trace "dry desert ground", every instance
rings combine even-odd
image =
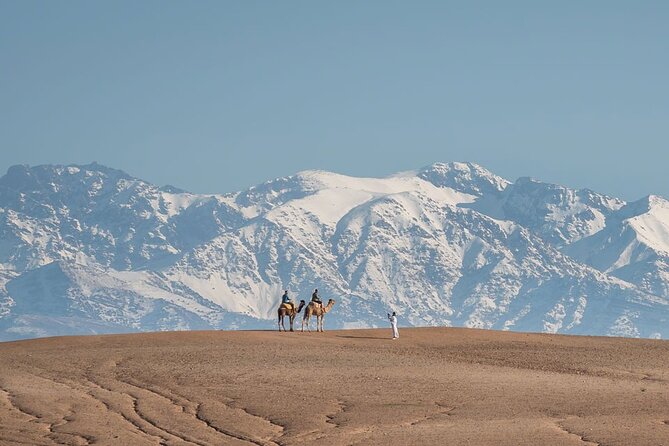
[[[669,445],[669,343],[665,341],[546,335],[447,328],[401,329],[401,339],[392,342],[389,329],[330,331],[323,333],[281,333],[269,331],[237,331],[179,332],[56,338],[0,343],[0,444],[6,445],[306,445]]]

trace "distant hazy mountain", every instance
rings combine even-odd
[[[295,299],[308,299],[314,288],[338,302],[326,319],[326,328],[379,326],[386,323],[385,312],[394,309],[404,325],[449,325],[530,331],[653,337],[669,337],[669,202],[653,195],[632,204],[587,190],[574,190],[525,178],[512,183],[472,163],[447,163],[380,179],[355,178],[322,171],[306,171],[231,194],[196,195],[171,187],[158,187],[102,165],[13,167],[0,180],[0,339],[81,333],[214,328],[276,328],[275,313],[283,289],[289,289]]]

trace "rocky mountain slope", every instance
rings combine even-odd
[[[512,183],[470,162],[439,164],[381,179],[355,178],[322,171],[303,172],[231,194],[193,194],[171,187],[158,187],[119,171],[95,164],[80,166],[13,166],[0,180],[0,339],[81,333],[212,328],[275,328],[275,310],[283,289],[289,289],[295,299],[308,299],[313,288],[337,301],[325,327],[370,327],[384,325],[386,310],[397,310],[404,325],[447,325],[532,331],[652,337],[669,337],[669,202],[653,195],[632,204],[587,190],[574,190],[525,178]]]

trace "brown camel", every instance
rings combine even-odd
[[[327,305],[324,307],[315,303],[316,302],[310,302],[305,309],[302,322],[302,331],[304,331],[305,321],[306,321],[307,330],[310,331],[309,326],[309,322],[311,315],[316,316],[317,324],[317,331],[323,332],[323,323],[324,315],[331,310],[335,303],[335,299],[329,299]]]
[[[305,304],[305,300],[301,300],[298,308],[296,309],[294,304],[288,304],[282,303],[278,309],[278,318],[279,332],[283,328],[284,333],[286,330],[284,324],[284,316],[289,316],[290,330],[292,333],[294,330],[293,326],[294,320],[297,314],[301,311]]]

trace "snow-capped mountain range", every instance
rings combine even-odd
[[[326,328],[372,327],[386,325],[386,311],[397,311],[401,324],[419,326],[442,325],[563,333],[669,338],[669,201],[653,195],[632,203],[586,190],[575,190],[523,177],[512,183],[473,163],[441,163],[384,178],[355,178],[323,171],[306,171],[231,194],[194,194],[171,187],[159,187],[96,163],[79,166],[12,166],[0,180],[0,340],[51,335],[185,329],[276,328],[275,314],[283,289],[288,289],[295,300],[306,299],[316,287],[324,299],[335,298],[336,305],[326,318]]]

